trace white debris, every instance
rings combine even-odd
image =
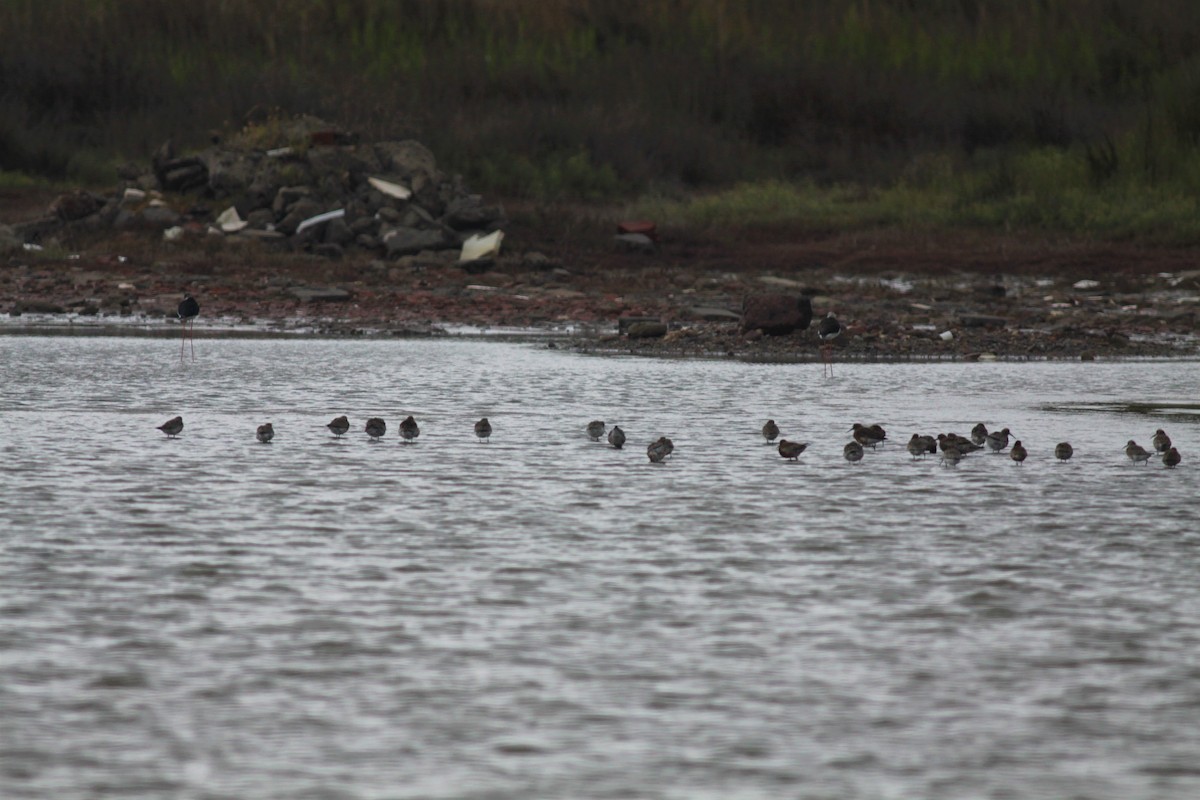
[[[39,244],[33,243],[23,243],[23,249],[27,251],[39,251],[43,250],[43,246]]]
[[[164,230],[163,235],[164,241],[175,241],[181,238],[184,233],[184,228],[181,226],[174,226]]]
[[[235,207],[231,206],[226,209],[217,217],[216,222],[220,229],[224,232],[231,233],[239,231],[246,227],[249,223],[241,219]]]
[[[374,177],[369,177],[368,182],[371,186],[385,195],[402,200],[406,200],[411,197],[412,193],[410,189],[399,184]]]
[[[296,229],[297,235],[310,227],[338,218],[344,217],[345,213],[345,209],[343,208],[313,216],[301,222]]]
[[[1083,279],[1073,284],[1073,288],[1083,290],[1094,289],[1100,286],[1100,282],[1089,279]]]
[[[293,150],[290,146],[281,147],[267,150],[266,155],[272,158],[280,158],[292,154]]]
[[[500,245],[504,235],[502,231],[498,230],[484,236],[474,235],[469,238],[463,243],[459,262],[465,262],[494,256],[499,253]]]
[[[944,341],[950,341],[954,338],[952,332],[947,330],[939,334],[940,338]]]

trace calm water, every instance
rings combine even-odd
[[[1200,796],[1200,434],[1192,413],[1118,413],[1124,402],[1195,401],[1200,363],[838,365],[836,379],[822,380],[820,366],[591,358],[538,346],[462,341],[378,342],[199,340],[197,362],[181,366],[171,340],[0,337],[0,794],[6,798],[1194,798]],[[974,455],[955,468],[911,461],[900,445],[913,432],[966,431],[977,421],[1011,428],[1032,453],[1023,468],[1002,457]],[[1129,437],[1147,446],[1155,427],[1167,428],[1185,457],[1179,470],[1130,465],[1121,450]],[[882,422],[896,441],[851,467],[840,454],[851,422]],[[798,464],[784,463],[757,433],[768,416],[791,438],[813,442]],[[582,426],[595,417],[623,426],[630,442],[622,452],[586,440]],[[677,443],[672,460],[651,466],[644,445],[664,433]],[[410,412],[423,426],[416,445],[399,445],[395,425]],[[333,441],[322,424],[344,412],[354,424],[345,441]],[[361,427],[374,414],[389,421],[388,437],[371,445]],[[182,437],[169,441],[154,428],[177,413],[186,419]],[[484,414],[495,426],[492,444],[476,443],[470,426]],[[1075,460],[1055,464],[1052,445],[1069,439]],[[254,427],[272,421],[275,443],[257,444]]]

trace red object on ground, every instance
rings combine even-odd
[[[657,227],[655,222],[649,221],[625,221],[618,224],[618,232],[622,234],[642,234],[656,242],[658,241]]]

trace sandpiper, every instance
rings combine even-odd
[[[937,442],[933,437],[914,433],[906,446],[908,451],[914,459],[921,458],[928,454],[937,452]]]
[[[626,435],[619,425],[614,425],[608,434],[607,439],[610,445],[617,449],[621,449],[625,443]]]
[[[783,458],[796,461],[808,446],[808,443],[793,442],[783,439],[779,442],[777,450]]]
[[[651,463],[660,463],[673,449],[673,445],[669,439],[664,436],[652,443],[647,448],[647,454]]]
[[[257,427],[256,434],[257,440],[262,443],[270,443],[274,435],[273,427],[271,423],[266,423]]]
[[[367,420],[365,427],[365,431],[373,442],[384,436],[386,430],[386,422],[381,418],[375,417]]]
[[[953,445],[948,445],[943,443],[941,455],[941,461],[944,465],[957,466],[964,456],[963,452]]]
[[[854,423],[851,429],[854,440],[862,446],[874,448],[886,438],[886,434],[881,427],[877,425],[873,425],[869,427],[865,426],[860,423]]]
[[[1055,447],[1054,454],[1056,459],[1064,462],[1070,459],[1073,454],[1073,448],[1069,442],[1060,442]]]
[[[1163,429],[1157,429],[1152,439],[1152,444],[1157,453],[1165,453],[1171,448],[1172,444],[1170,437],[1165,433]]]
[[[948,449],[953,449],[957,451],[961,457],[977,451],[983,449],[983,445],[974,444],[970,439],[963,437],[952,432],[947,434],[939,434],[936,438],[939,448],[944,452]]]
[[[342,415],[334,419],[325,426],[332,432],[335,437],[341,437],[349,430],[350,424],[347,416]]]
[[[410,443],[419,436],[420,432],[419,427],[413,416],[409,415],[399,424],[399,431],[404,443]]]
[[[817,329],[817,335],[821,343],[824,374],[831,377],[833,373],[832,358],[829,344],[842,333],[843,327],[831,310],[820,322]]]
[[[1027,452],[1021,441],[1016,440],[1010,450],[1010,458],[1019,465],[1027,458]]]
[[[864,450],[862,445],[855,441],[851,441],[844,446],[843,451],[843,455],[846,460],[851,463],[856,463],[861,461],[864,454]]]
[[[999,431],[995,431],[988,433],[985,439],[987,447],[994,453],[998,453],[1004,450],[1008,446],[1008,442],[1010,435],[1010,430],[1006,427]]]
[[[985,424],[981,422],[975,425],[972,429],[970,435],[971,441],[977,445],[984,445],[986,438],[988,435],[988,430]]]
[[[490,437],[492,433],[492,427],[486,416],[474,424],[474,434],[482,441],[490,441]]]
[[[1162,463],[1168,468],[1173,468],[1181,462],[1181,457],[1178,451],[1175,447],[1171,447],[1162,455]]]
[[[773,419],[770,419],[762,426],[761,433],[768,443],[772,442],[780,435],[780,430]]]
[[[1136,463],[1140,462],[1147,463],[1151,453],[1140,446],[1133,440],[1129,440],[1125,448],[1125,453],[1129,459]]]
[[[181,416],[176,416],[158,427],[158,429],[164,432],[168,438],[176,438],[183,428],[183,420]]]
[[[604,421],[596,420],[592,420],[587,426],[586,430],[589,437],[592,441],[600,442],[600,438],[605,435],[606,426]]]

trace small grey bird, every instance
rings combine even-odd
[[[779,428],[773,419],[770,419],[762,426],[761,433],[768,443],[773,442],[780,434],[780,430]]]
[[[621,449],[626,441],[626,435],[619,425],[614,425],[608,434],[607,439],[610,445],[611,445],[616,449]]]
[[[864,454],[864,450],[862,445],[855,441],[851,441],[844,446],[843,451],[843,455],[846,460],[851,463],[856,463],[861,461]]]
[[[999,431],[994,431],[988,434],[985,439],[987,447],[994,453],[998,453],[1004,450],[1008,445],[1008,441],[1010,437],[1010,431],[1007,427]]]
[[[486,417],[482,418],[474,424],[474,434],[482,441],[490,441],[490,437],[492,433],[492,426]]]
[[[1021,441],[1017,440],[1010,449],[1010,458],[1019,465],[1027,458],[1027,452]]]
[[[661,463],[674,447],[670,444],[670,440],[665,437],[661,437],[647,447],[647,454],[651,463]]]
[[[789,460],[797,460],[807,447],[809,443],[792,442],[783,438],[779,443],[777,448],[780,456]]]
[[[1171,448],[1172,444],[1170,437],[1165,433],[1163,429],[1157,429],[1152,439],[1152,444],[1156,452],[1161,453],[1165,453]]]
[[[1137,462],[1147,463],[1151,453],[1140,446],[1133,440],[1129,440],[1125,448],[1125,455],[1136,464]]]
[[[375,417],[367,420],[365,428],[365,431],[373,442],[384,436],[386,429],[386,422],[381,418]]]
[[[419,427],[413,416],[409,415],[399,424],[399,431],[404,443],[410,443],[419,436],[420,432]]]
[[[986,425],[982,422],[975,425],[972,429],[970,435],[971,441],[977,445],[984,445],[988,432]]]
[[[175,438],[182,431],[184,424],[181,416],[176,416],[159,426],[158,429],[164,432],[168,438]]]
[[[914,459],[921,458],[928,454],[935,454],[937,451],[937,441],[931,436],[918,434],[914,433],[906,446],[907,450]]]
[[[1060,442],[1055,447],[1054,454],[1056,459],[1064,462],[1070,459],[1073,454],[1073,449],[1070,443],[1066,442]]]
[[[941,453],[941,461],[944,465],[957,466],[964,456],[963,452],[953,445],[943,445]]]
[[[349,430],[350,424],[348,419],[345,415],[335,418],[325,426],[333,433],[335,437],[341,437]]]
[[[1162,461],[1165,466],[1172,469],[1180,463],[1182,459],[1176,447],[1171,447],[1162,455]]]
[[[257,427],[256,434],[257,440],[262,443],[270,443],[274,435],[273,427],[271,423],[266,423]]]
[[[586,430],[587,434],[592,441],[600,442],[600,438],[605,435],[606,426],[604,421],[594,420],[587,425]]]

